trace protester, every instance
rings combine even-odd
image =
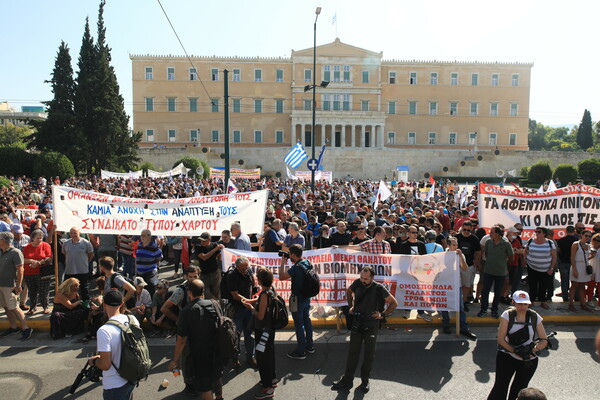
[[[151,296],[154,294],[156,285],[158,282],[158,266],[163,257],[161,247],[155,239],[153,238],[150,230],[144,229],[141,233],[141,239],[138,243],[135,259],[135,267],[138,276],[141,276],[148,285],[146,288]]]
[[[136,288],[129,282],[125,278],[125,277],[115,271],[115,261],[110,257],[101,257],[98,262],[100,272],[105,276],[105,286],[103,292],[106,293],[112,289],[119,289],[124,296],[124,301],[128,308],[133,308],[135,303],[134,296],[136,292]]]
[[[595,233],[592,237],[590,255],[589,263],[590,263],[592,267],[594,272],[592,276],[592,280],[588,284],[588,289],[587,296],[590,302],[593,297],[594,293],[594,288],[599,295],[600,293],[600,233]],[[596,311],[600,311],[600,296],[597,299],[597,304],[594,310]]]
[[[532,307],[536,299],[541,302],[540,306],[545,309],[549,309],[547,294],[548,286],[551,285],[554,269],[556,265],[556,249],[553,241],[546,239],[548,230],[542,226],[535,229],[535,238],[527,241],[525,245],[525,256],[527,263],[529,290]]]
[[[574,305],[576,291],[578,295],[581,309],[587,311],[592,311],[591,307],[586,302],[586,295],[585,286],[591,279],[593,271],[587,271],[586,269],[590,264],[591,247],[590,243],[592,235],[591,231],[583,229],[580,233],[580,239],[572,244],[571,251],[571,270],[570,274],[571,286],[569,293],[569,310],[573,312],[578,312]]]
[[[169,298],[163,302],[159,312],[164,316],[160,318],[167,318],[175,324],[178,322],[180,311],[185,307],[186,307],[189,301],[187,294],[189,288],[189,284],[195,280],[199,279],[200,273],[199,267],[191,265],[187,267],[184,274],[185,276],[185,280],[182,285],[177,286]],[[157,299],[157,303],[161,300]]]
[[[220,299],[221,270],[218,259],[220,255],[220,251],[224,248],[224,244],[219,244],[215,242],[211,242],[211,235],[207,232],[203,232],[199,238],[199,242],[194,242],[194,249],[193,258],[198,260],[201,274],[200,278],[204,284],[205,296],[208,299]]]
[[[162,327],[166,317],[161,311],[162,305],[165,303],[169,296],[169,284],[167,280],[161,279],[158,283],[154,295],[152,299],[152,311],[150,321],[154,327],[160,330]]]
[[[65,279],[76,278],[80,283],[79,287],[81,299],[86,300],[90,299],[90,294],[88,282],[89,278],[89,263],[94,257],[95,253],[91,243],[80,236],[80,229],[76,227],[72,227],[69,231],[70,239],[63,244],[62,251],[65,257]]]
[[[32,315],[36,312],[38,299],[43,307],[43,314],[49,314],[49,301],[48,297],[50,288],[50,283],[49,279],[44,279],[41,275],[41,267],[52,265],[52,251],[50,245],[43,241],[43,232],[40,230],[36,230],[31,233],[32,242],[27,245],[23,250],[24,262],[25,262],[24,271],[24,278],[28,288],[29,288],[30,308],[26,315]]]
[[[526,388],[521,390],[520,390],[517,396],[517,400],[547,400],[547,398],[545,394],[540,390],[536,388]]]
[[[142,277],[137,277],[134,279],[135,289],[135,293],[134,297],[135,301],[135,306],[131,310],[140,323],[145,319],[147,319],[150,321],[152,314],[152,299],[149,293],[145,288],[147,284]]]
[[[477,317],[482,317],[486,316],[489,303],[489,294],[493,285],[494,288],[494,296],[491,308],[491,316],[494,318],[499,318],[498,308],[504,284],[508,274],[507,264],[510,259],[514,254],[512,246],[504,237],[504,229],[500,226],[496,225],[491,228],[490,233],[490,239],[485,242],[483,251],[486,257],[486,262],[481,276],[483,280],[483,286],[481,298],[481,308]]]
[[[251,247],[250,238],[246,234],[242,232],[241,227],[241,223],[236,222],[231,225],[231,234],[235,237],[234,242],[234,249],[240,250],[251,251]]]
[[[79,293],[80,282],[75,278],[67,278],[59,287],[56,293],[53,301],[54,305],[50,318],[50,323],[51,327],[50,331],[52,339],[57,339],[65,337],[70,337],[83,331],[85,323],[88,317],[88,311],[87,302],[80,298]]]

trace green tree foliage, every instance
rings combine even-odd
[[[206,162],[202,160],[195,158],[191,156],[186,156],[173,163],[173,168],[181,163],[183,163],[185,167],[191,169],[190,174],[191,175],[193,174],[194,177],[202,177],[204,179],[208,178],[210,172],[210,168]],[[200,176],[197,172],[197,168],[202,166],[204,173]]]
[[[148,171],[149,169],[154,170],[156,170],[155,169],[154,165],[150,162],[147,161],[140,164],[138,168],[142,170],[143,171],[143,175],[147,176]]]
[[[22,148],[12,146],[14,147],[0,147],[0,175],[13,176],[21,176],[19,175],[33,176],[32,167],[35,156]]]
[[[24,140],[32,134],[31,128],[24,126],[16,126],[10,123],[4,125],[0,125],[0,147],[9,146],[24,147]]]
[[[583,179],[585,183],[592,184],[596,183],[600,178],[600,159],[596,158],[580,161],[578,164],[579,176]]]
[[[554,180],[558,179],[564,187],[568,182],[575,183],[578,176],[578,172],[576,167],[570,164],[559,164],[554,171],[553,176]]]
[[[586,150],[594,145],[593,141],[592,128],[592,123],[591,116],[590,112],[586,109],[583,116],[581,123],[577,131],[576,141],[579,146],[584,150]]]
[[[581,149],[577,143],[577,128],[569,130],[567,127],[560,127],[554,128],[546,126],[534,120],[530,119],[528,137],[530,150],[572,151],[581,151]]]
[[[519,175],[522,177],[527,177],[529,173],[529,166],[523,166],[519,171]]]
[[[9,179],[4,176],[0,176],[0,187],[4,187],[9,188],[11,187],[11,183],[10,179]]]
[[[33,163],[33,176],[43,176],[47,178],[58,176],[62,179],[61,180],[75,176],[75,170],[73,164],[65,155],[55,152],[45,152],[45,153],[38,154]]]
[[[532,165],[529,170],[527,178],[530,183],[542,183],[552,178],[552,170],[548,162],[549,161],[539,161]]]

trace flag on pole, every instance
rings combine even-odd
[[[435,189],[435,181],[431,186],[429,191],[427,195],[425,200],[428,201],[432,198],[434,197]]]
[[[374,205],[374,209],[378,209],[377,208],[379,201],[384,201],[392,195],[391,191],[388,188],[386,184],[383,180],[380,180],[380,182],[377,194]]]
[[[317,170],[322,170],[322,161],[323,157],[326,147],[328,141],[327,139],[324,145],[323,145],[318,159],[317,166]]]
[[[537,193],[544,193],[544,185],[543,183],[537,191]]]
[[[292,173],[286,165],[287,178],[292,180],[296,180],[298,178],[293,174]]]
[[[358,194],[354,186],[352,185],[350,185],[353,198],[358,198]]]
[[[229,177],[227,185],[227,193],[229,194],[233,194],[238,192],[238,191],[237,187],[233,184],[232,180]]]
[[[308,158],[308,156],[305,150],[299,141],[292,149],[284,158],[284,162],[292,168],[298,167],[304,160]]]
[[[551,179],[547,189],[546,192],[550,192],[558,190],[558,189],[555,184],[553,180]]]
[[[332,18],[332,25],[336,23],[337,21],[337,14],[336,12]]]
[[[429,178],[429,183],[433,185],[435,182],[435,180],[431,174]]]

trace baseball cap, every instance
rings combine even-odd
[[[520,290],[513,293],[512,298],[515,303],[522,304],[531,304],[530,298],[528,293],[524,291]]]
[[[210,240],[211,237],[209,233],[208,232],[204,232],[200,235],[200,239],[203,240]]]
[[[518,233],[519,231],[518,229],[513,226],[512,226],[510,227],[509,227],[507,231],[509,232],[507,233]]]
[[[143,277],[139,276],[134,279],[134,283],[136,286],[140,286],[144,287],[148,285],[147,284],[144,279]]]
[[[123,297],[120,291],[116,290],[117,289],[113,289],[104,294],[103,301],[104,304],[110,306],[120,306],[123,302]]]
[[[11,229],[14,233],[18,233],[22,234],[24,232],[23,227],[21,224],[13,224],[12,226],[11,224]]]

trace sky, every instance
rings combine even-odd
[[[331,43],[337,36],[343,43],[383,53],[383,59],[416,60],[533,62],[530,105],[530,117],[546,125],[579,124],[585,108],[590,110],[594,121],[600,119],[600,75],[598,71],[600,55],[595,46],[598,38],[597,17],[600,13],[600,2],[589,0],[556,1],[552,0],[451,0],[343,0],[231,0],[225,1],[185,0],[107,0],[104,16],[108,43],[112,50],[112,59],[128,114],[132,116],[132,91],[130,54],[185,55],[161,8],[161,3],[189,55],[289,57],[292,50],[312,48],[315,11],[317,6],[323,7],[317,23],[317,45]],[[52,98],[49,84],[43,82],[49,79],[61,39],[69,46],[75,72],[86,17],[90,18],[92,32],[95,38],[99,0],[0,0],[0,101],[7,101],[19,112],[22,105],[37,105]]]

